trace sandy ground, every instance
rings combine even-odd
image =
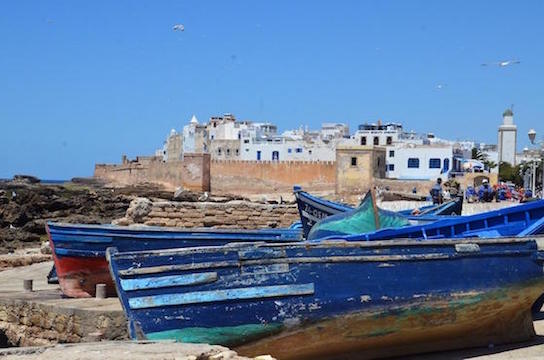
[[[233,351],[221,346],[212,346],[204,344],[185,344],[170,342],[137,342],[122,341],[112,342],[107,342],[59,345],[52,347],[16,348],[0,350],[0,358],[8,360],[32,360],[36,359],[45,360],[97,360],[101,359],[118,360],[157,360],[161,359],[176,360],[224,360],[228,359],[237,360],[243,360],[249,358],[239,356]],[[270,356],[259,356],[257,360],[272,360]]]

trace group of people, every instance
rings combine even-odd
[[[503,183],[491,186],[488,180],[484,179],[479,187],[468,186],[464,193],[465,199],[469,203],[473,202],[514,201],[526,202],[535,199],[530,189],[514,188]],[[446,200],[455,196],[462,196],[459,183],[452,178],[445,183],[445,189],[443,189],[442,183],[442,179],[438,178],[436,182],[430,190],[430,195],[434,204],[441,204]]]

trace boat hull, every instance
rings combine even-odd
[[[289,229],[246,230],[200,229],[187,229],[144,227],[135,227],[48,223],[46,227],[52,250],[59,284],[64,295],[77,298],[86,297],[95,297],[96,284],[105,284],[107,296],[117,296],[105,256],[107,247],[115,247],[124,251],[131,251],[174,248],[195,246],[222,245],[233,241],[250,243],[271,241],[275,242],[296,241],[301,239],[301,229]]]
[[[203,342],[234,347],[242,354],[251,356],[266,353],[281,359],[312,358],[330,358],[338,354],[355,354],[359,357],[391,356],[433,350],[521,341],[533,336],[530,308],[544,288],[542,265],[535,240],[512,238],[508,239],[416,240],[398,240],[367,242],[349,242],[335,241],[312,243],[209,247],[162,251],[119,253],[110,248],[108,257],[120,299],[128,319],[130,335],[135,339],[173,339],[185,342]]]
[[[535,335],[530,307],[542,290],[543,282],[488,292],[484,295],[462,297],[405,304],[394,311],[353,314],[322,322],[291,332],[287,331],[234,349],[241,354],[250,357],[269,352],[279,359],[330,359],[339,354],[344,358],[378,358],[472,347],[486,347],[491,345],[527,341]]]

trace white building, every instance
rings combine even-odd
[[[275,161],[335,161],[336,155],[336,142],[324,142],[320,140],[312,141],[305,139],[294,139],[281,136],[276,136],[263,139],[251,138],[243,139],[240,151],[240,160]]]
[[[440,177],[447,178],[449,172],[451,171],[453,163],[453,147],[448,144],[431,144],[421,145],[399,142],[386,147],[386,177],[389,178],[411,180],[431,180]]]
[[[359,125],[358,129],[353,136],[358,145],[369,145],[380,146],[391,145],[399,140],[403,132],[402,125],[394,123],[387,123],[382,125],[380,121],[378,124],[365,124]]]
[[[509,162],[512,166],[516,164],[517,131],[517,127],[513,121],[513,113],[511,109],[506,109],[503,114],[503,124],[499,126],[498,133],[498,162]]]
[[[349,131],[349,127],[347,124],[339,123],[323,123],[321,129],[320,134],[322,139],[330,140],[334,139],[345,138],[349,138],[350,134]]]

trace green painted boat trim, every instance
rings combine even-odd
[[[150,333],[146,334],[147,340],[173,340],[186,343],[200,343],[217,344],[227,346],[233,346],[244,343],[249,341],[278,333],[284,325],[277,323],[271,324],[248,324],[236,326],[220,327],[207,328],[203,327],[196,327],[180,329],[176,329]]]

